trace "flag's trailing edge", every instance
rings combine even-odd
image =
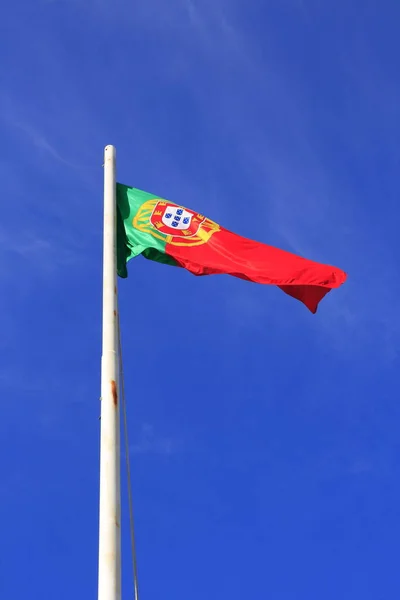
[[[314,314],[317,310],[318,304],[331,289],[340,287],[346,280],[346,273],[335,267],[315,262],[277,248],[242,237],[225,229],[201,214],[149,193],[117,183],[117,254],[118,276],[127,277],[127,262],[141,253],[145,258],[166,264],[183,267],[195,275],[227,274],[257,283],[275,285],[291,296],[301,301]]]

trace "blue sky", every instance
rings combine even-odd
[[[349,281],[324,299],[316,316],[278,290],[227,277],[196,278],[185,272],[140,259],[131,262],[129,279],[119,283],[140,581],[143,600],[168,596],[175,600],[269,598],[276,600],[389,600],[399,598],[400,465],[398,385],[400,329],[398,263],[400,91],[398,37],[400,5],[393,0],[168,0],[123,1],[89,0],[20,0],[3,6],[0,41],[1,69],[0,110],[2,213],[0,224],[0,308],[2,316],[0,387],[2,399],[0,509],[1,521],[0,596],[9,600],[95,598],[97,591],[98,474],[101,308],[103,147],[111,143],[118,148],[118,180],[198,210],[236,232],[345,269]],[[132,595],[125,479],[123,475],[123,597]]]

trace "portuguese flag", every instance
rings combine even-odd
[[[118,273],[119,277],[127,277],[127,262],[141,253],[145,258],[162,263],[185,268],[195,275],[227,274],[257,283],[275,285],[289,295],[301,301],[313,313],[317,312],[318,303],[331,289],[340,287],[346,281],[346,274],[338,268],[312,261],[280,249],[239,236],[225,229],[199,213],[149,193],[117,183],[117,253]]]

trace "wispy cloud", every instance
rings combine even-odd
[[[49,274],[62,267],[84,262],[83,244],[76,238],[72,236],[58,236],[56,232],[49,230],[47,234],[38,232],[41,228],[26,229],[22,228],[17,232],[8,230],[0,226],[0,249],[4,259],[0,269],[3,274],[18,272],[26,274],[27,265],[37,273],[40,272]],[[26,264],[24,268],[16,263],[16,259],[21,259]]]
[[[82,166],[74,163],[62,156],[53,143],[51,143],[45,135],[32,126],[21,122],[15,121],[10,123],[16,128],[21,130],[28,137],[30,141],[38,150],[42,151],[55,160],[69,167],[76,169],[81,169]]]

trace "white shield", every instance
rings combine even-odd
[[[184,230],[189,228],[193,215],[182,207],[174,206],[167,206],[162,217],[162,222],[167,226],[172,228],[176,230]]]

